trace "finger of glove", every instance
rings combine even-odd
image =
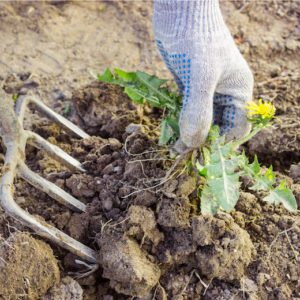
[[[252,73],[247,63],[239,52],[237,52],[236,59],[236,68],[224,73],[218,83],[214,100],[215,100],[215,105],[223,108],[221,124],[221,134],[225,134],[227,140],[237,139],[246,135],[251,129],[250,125],[247,118],[246,106],[246,102],[252,99],[253,85],[254,82]]]
[[[233,104],[225,107],[224,110],[221,129],[220,131],[222,135],[226,134],[226,139],[227,141],[237,139],[239,139],[243,137],[249,133],[251,129],[251,125],[249,121],[248,122],[247,114],[244,108],[240,108],[234,104],[235,100],[233,98],[232,102]]]
[[[217,125],[220,126],[220,131],[221,135],[226,135],[227,140],[237,139],[242,137],[249,133],[251,127],[249,121],[248,123],[247,114],[244,107],[239,107],[240,100],[235,99],[229,95],[224,95],[216,93],[214,97],[214,111],[218,112],[217,121],[218,121]]]
[[[224,107],[223,102],[224,104],[227,100],[227,97],[228,96],[216,93],[214,94],[213,103],[213,123],[214,125],[218,125],[220,128],[222,125],[222,121],[224,109]]]
[[[244,107],[246,102],[252,99],[254,80],[253,75],[247,63],[244,59],[240,53],[237,54],[236,61],[231,62],[232,66],[237,65],[232,69],[228,70],[223,74],[218,82],[215,93],[230,96],[235,100],[237,107]]]
[[[168,52],[161,41],[157,41],[158,47],[169,69],[172,73],[180,89],[184,93],[183,106],[180,117],[180,137],[184,144],[189,148],[196,148],[205,142],[207,136],[212,122],[213,93],[216,86],[217,78],[219,78],[219,72],[214,59],[201,60],[195,59],[192,66],[192,58],[182,51],[176,48],[176,52]]]
[[[173,151],[178,154],[184,154],[192,150],[188,147],[184,143],[181,139],[180,137],[176,142],[172,148]]]
[[[180,54],[170,54],[165,48],[162,43],[158,40],[156,40],[157,46],[162,57],[166,65],[173,76],[176,83],[181,93],[182,92],[183,94],[184,90],[184,84],[178,73],[180,73],[176,70],[176,62],[175,55],[176,57],[176,58],[180,56]],[[179,68],[181,68],[181,66],[177,66]]]
[[[181,113],[179,125],[180,125],[180,136],[183,142],[187,147],[192,148],[198,148],[204,143],[206,139],[212,123],[213,113],[213,89],[212,87],[205,91],[201,87],[197,86],[192,89],[190,99],[186,99],[186,95],[184,98],[184,102],[183,107]]]

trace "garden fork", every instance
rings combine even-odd
[[[85,260],[93,263],[97,263],[97,256],[95,251],[72,238],[66,234],[42,220],[34,217],[20,207],[14,200],[14,180],[17,175],[22,178],[31,185],[44,192],[57,201],[75,211],[82,212],[86,211],[86,206],[81,202],[54,184],[43,178],[29,169],[25,163],[25,149],[27,144],[46,151],[51,156],[72,170],[84,172],[80,162],[75,159],[56,146],[50,143],[34,132],[23,129],[23,122],[26,108],[30,102],[35,105],[37,109],[64,128],[68,132],[81,138],[87,138],[90,136],[75,125],[46,106],[38,99],[34,97],[23,96],[18,99],[14,110],[13,105],[13,101],[4,96],[0,95],[0,136],[6,149],[3,170],[3,174],[0,183],[0,203],[6,213],[19,220],[38,234],[54,242]]]

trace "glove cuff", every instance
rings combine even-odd
[[[219,5],[219,0],[154,0],[154,13],[153,22],[156,35],[161,36],[161,35],[165,36],[182,38],[185,37],[211,38],[215,36],[221,36],[229,33],[224,21],[222,15]]]

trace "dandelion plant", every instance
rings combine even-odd
[[[245,153],[239,150],[239,146],[245,143],[253,137],[260,131],[273,124],[275,116],[275,106],[270,102],[265,102],[261,99],[257,102],[249,101],[246,107],[248,111],[248,118],[252,125],[252,129],[250,133],[243,138],[226,143],[225,136],[220,136],[219,129],[217,126],[212,126],[207,143],[200,148],[202,155],[202,164],[198,161],[194,162],[194,166],[203,183],[198,187],[198,191],[201,213],[213,215],[220,210],[228,212],[233,210],[240,196],[241,177],[245,176],[250,179],[252,183],[250,189],[254,191],[263,191],[265,194],[263,200],[274,205],[282,204],[286,209],[293,212],[297,210],[297,202],[291,190],[284,179],[276,185],[278,181],[274,172],[272,166],[267,169],[262,168],[256,156],[251,163]],[[107,69],[98,79],[108,83],[116,84],[123,87],[125,92],[135,103],[142,104],[148,103],[151,106],[166,109],[167,115],[162,121],[161,126],[160,144],[165,144],[174,142],[179,136],[179,128],[178,121],[181,108],[181,101],[182,97],[177,93],[171,92],[166,85],[166,81],[140,71],[134,72],[126,72],[120,69],[116,69],[114,73]]]

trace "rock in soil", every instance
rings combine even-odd
[[[56,260],[50,247],[42,241],[34,239],[28,233],[15,233],[6,240],[0,243],[0,299],[39,299],[46,294],[47,290],[59,282],[60,276],[57,260]]]

